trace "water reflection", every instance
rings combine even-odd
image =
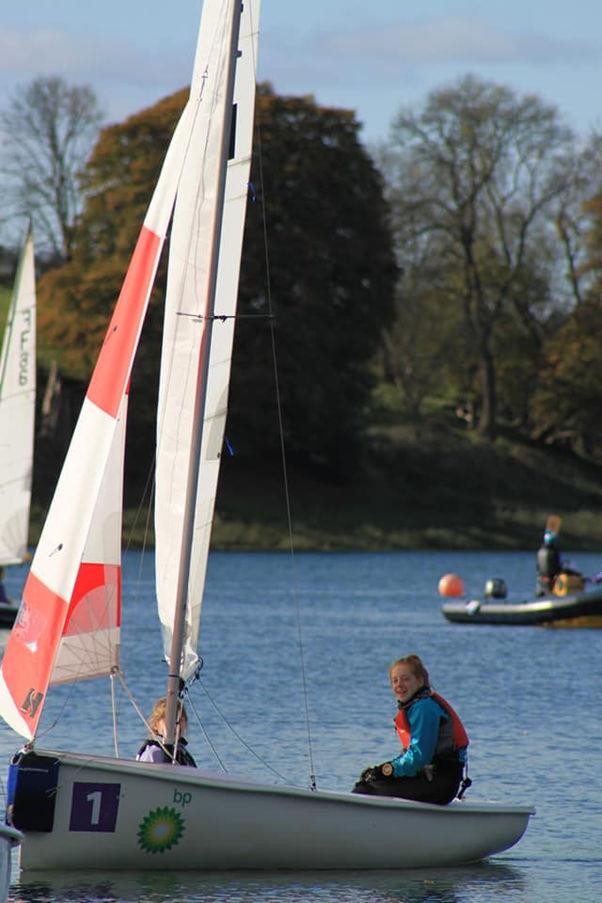
[[[320,903],[450,903],[476,903],[499,899],[504,901],[525,899],[526,879],[521,869],[498,862],[484,862],[463,868],[403,871],[319,872],[288,872],[266,873],[233,872],[223,873],[188,872],[176,874],[148,872],[106,874],[99,872],[59,874],[38,872],[21,875],[20,881],[11,887],[10,903],[142,903],[249,903],[305,903],[309,899],[319,899]]]

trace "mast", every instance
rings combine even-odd
[[[231,0],[229,7],[228,66],[226,85],[225,111],[220,143],[218,187],[216,197],[216,214],[214,219],[208,270],[208,287],[199,357],[191,435],[191,443],[183,521],[184,525],[178,574],[172,639],[169,662],[170,666],[167,684],[167,702],[165,722],[165,744],[175,744],[177,705],[181,682],[182,658],[193,541],[195,512],[203,433],[203,424],[207,395],[207,381],[213,324],[227,168],[231,129],[237,54],[242,10],[242,0]]]

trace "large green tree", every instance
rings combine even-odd
[[[241,282],[241,314],[273,314],[274,320],[244,316],[237,322],[229,431],[237,444],[252,451],[274,448],[277,425],[274,409],[274,371],[272,361],[272,328],[276,355],[287,449],[295,456],[342,474],[354,465],[372,382],[370,364],[394,313],[394,285],[397,277],[381,177],[359,139],[358,124],[352,112],[318,106],[312,97],[281,97],[266,85],[259,92],[256,115],[256,139],[252,171],[253,201],[248,207]]]
[[[275,403],[274,348],[287,447],[293,455],[340,472],[354,461],[370,389],[370,362],[393,313],[393,286],[396,275],[380,176],[358,138],[358,124],[351,112],[319,107],[311,98],[283,98],[265,86],[258,91],[257,126],[240,286],[240,317],[236,331],[229,438],[239,453],[253,455],[278,448],[278,423]],[[120,124],[104,130],[85,171],[86,206],[75,232],[71,262],[45,276],[40,285],[41,341],[46,357],[57,358],[62,372],[84,380],[91,370],[176,121],[187,96],[182,91]],[[130,417],[137,470],[154,448],[152,419],[156,391],[164,268],[159,273],[134,373]]]

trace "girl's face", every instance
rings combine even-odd
[[[187,721],[185,717],[181,716],[179,720],[176,724],[176,731],[180,737],[184,737],[186,734],[187,725]],[[157,721],[157,727],[156,732],[163,737],[166,735],[166,725],[165,718],[162,718]]]
[[[390,676],[392,690],[396,698],[402,703],[406,703],[424,684],[422,679],[414,675],[409,665],[405,664],[396,664],[392,670]]]

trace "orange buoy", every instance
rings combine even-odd
[[[445,574],[440,580],[438,586],[439,594],[448,597],[456,597],[464,595],[464,585],[462,580],[457,574]]]

